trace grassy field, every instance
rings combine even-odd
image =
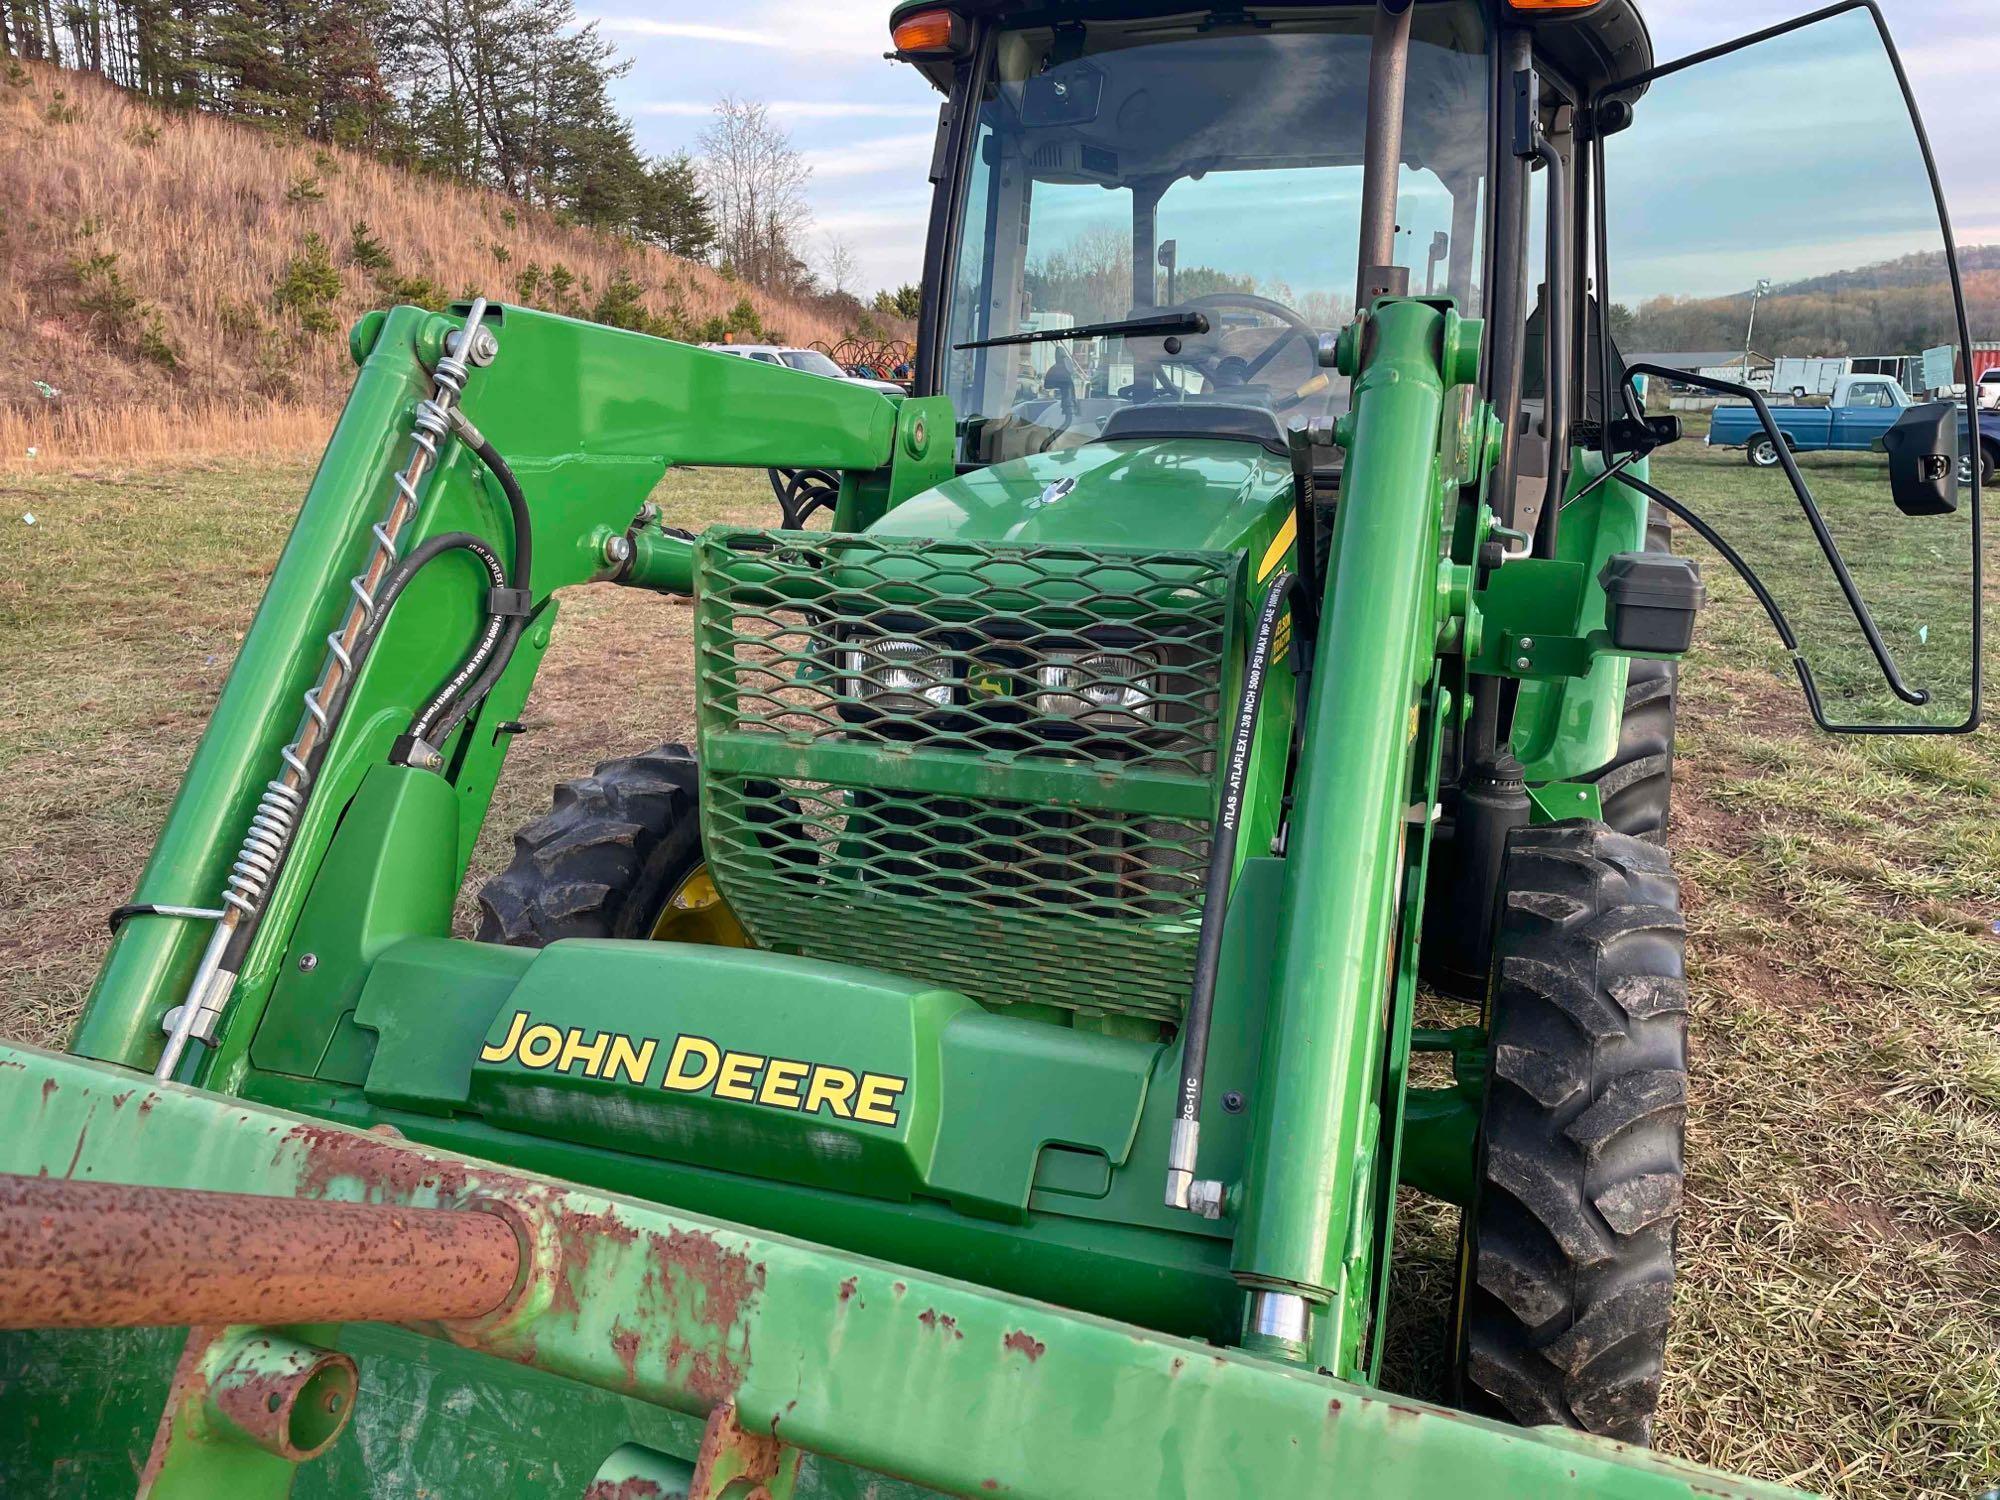
[[[1746,589],[1711,559],[1704,569],[1713,596],[1684,685],[1674,846],[1684,882],[1696,998],[1690,1182],[1674,1349],[1658,1444],[1669,1452],[1843,1496],[1966,1496],[2000,1479],[2000,740],[1832,739],[1807,730],[1791,671]],[[299,462],[0,478],[0,1036],[59,1045],[102,953],[104,912],[126,898],[257,599],[310,469]],[[505,856],[507,830],[543,810],[551,781],[691,730],[686,607],[597,587],[569,602],[475,861],[471,889]],[[1885,634],[1915,682],[1950,686],[1967,614],[1964,583],[1943,557],[1952,523],[1904,533],[1866,465],[1813,462],[1809,471],[1866,586],[1895,584],[1906,597],[1883,610]],[[1729,455],[1692,451],[1656,465],[1659,483],[1757,542],[1761,562],[1798,567],[1811,545],[1781,484]],[[1415,1207],[1403,1243],[1399,1374],[1421,1394],[1434,1393],[1450,1217]],[[677,522],[768,517],[761,476],[675,475],[661,496]],[[1874,703],[1841,637],[1818,636],[1814,666],[1848,708]],[[1793,597],[1802,623],[1839,627],[1825,598],[1803,582]]]

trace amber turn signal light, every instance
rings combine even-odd
[[[935,54],[958,51],[958,29],[955,16],[947,9],[916,11],[895,24],[892,31],[892,42],[895,50],[902,54]]]

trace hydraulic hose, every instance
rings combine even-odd
[[[460,666],[412,720],[405,741],[411,746],[439,747],[492,689],[510,661],[521,634],[523,615],[490,613],[484,632]],[[510,507],[514,535],[512,577],[496,579],[495,588],[511,588],[523,604],[532,597],[532,523],[525,497],[509,465],[475,425],[455,409],[452,424],[454,431],[500,485]]]
[[[1191,996],[1183,1031],[1182,1078],[1171,1139],[1165,1203],[1216,1218],[1222,1210],[1220,1184],[1198,1184],[1195,1175],[1206,1059],[1211,1028],[1219,959],[1250,758],[1280,610],[1291,589],[1293,574],[1282,569],[1272,579],[1263,598],[1245,672],[1226,769],[1221,803],[1212,837]]]

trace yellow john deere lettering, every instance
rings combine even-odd
[[[696,1094],[806,1114],[821,1114],[889,1127],[897,1126],[908,1079],[897,1075],[852,1070],[832,1065],[726,1049],[708,1038],[684,1033],[673,1040],[657,1087],[665,1092]],[[533,1023],[528,1012],[516,1011],[501,1042],[481,1046],[478,1059],[486,1064],[512,1062],[530,1071],[552,1071],[591,1079],[645,1085],[661,1043],[656,1039]]]

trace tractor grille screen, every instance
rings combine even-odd
[[[1024,1002],[1177,1019],[1190,983],[1214,806],[1225,664],[1231,659],[1238,559],[1228,555],[1025,546],[721,529],[703,537],[698,554],[697,654],[704,847],[717,884],[760,947],[899,972],[961,990],[989,1004]]]

